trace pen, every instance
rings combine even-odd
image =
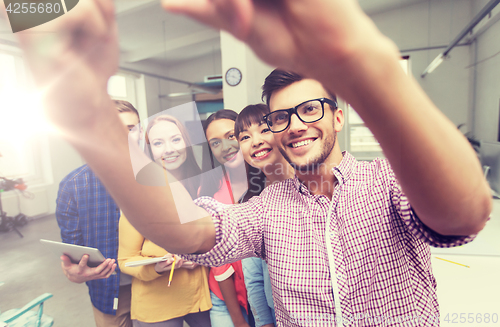
[[[175,254],[174,256],[174,260],[172,264],[172,268],[171,269],[169,279],[168,286],[169,288],[173,277],[173,276],[176,260]]]
[[[451,263],[455,264],[468,268],[470,268],[470,266],[458,263],[448,260],[438,257],[434,257],[437,259],[438,259]]]

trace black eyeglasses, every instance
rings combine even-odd
[[[292,108],[273,111],[263,117],[269,128],[274,133],[278,133],[287,129],[290,124],[292,114],[296,114],[301,121],[305,123],[312,123],[321,120],[324,115],[324,103],[327,103],[333,107],[333,110],[337,109],[337,102],[327,98],[320,98],[318,99],[308,100]]]

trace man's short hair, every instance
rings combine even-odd
[[[262,87],[262,100],[265,100],[268,105],[269,105],[271,97],[273,93],[282,89],[296,82],[300,81],[304,79],[304,77],[294,72],[281,70],[282,69],[275,69],[266,77],[264,85]],[[331,100],[337,100],[336,95],[327,90],[328,93]]]
[[[137,110],[130,102],[122,100],[113,100],[114,103],[116,108],[120,113],[125,112],[132,112],[136,114],[139,120],[141,119]]]

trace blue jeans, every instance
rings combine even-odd
[[[210,318],[212,327],[234,327],[232,320],[226,305],[224,301],[220,299],[212,292],[211,293],[212,308],[210,311]],[[243,316],[247,322],[249,321],[247,313],[244,307],[240,306]]]

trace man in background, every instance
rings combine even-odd
[[[87,266],[88,256],[84,256],[78,264],[72,263],[68,257],[63,255],[61,259],[63,272],[70,281],[77,283],[86,282],[90,295],[97,327],[132,327],[130,316],[131,276],[120,273],[116,263],[118,247],[118,225],[120,214],[120,210],[103,185],[87,164],[73,171],[61,181],[57,201],[56,216],[60,228],[63,242],[73,244],[98,248],[107,259],[97,267],[91,267]],[[138,140],[139,136],[139,128],[134,128],[139,122],[139,113],[128,101],[114,100],[115,106],[119,113],[119,117],[123,124],[132,132],[130,136]]]

